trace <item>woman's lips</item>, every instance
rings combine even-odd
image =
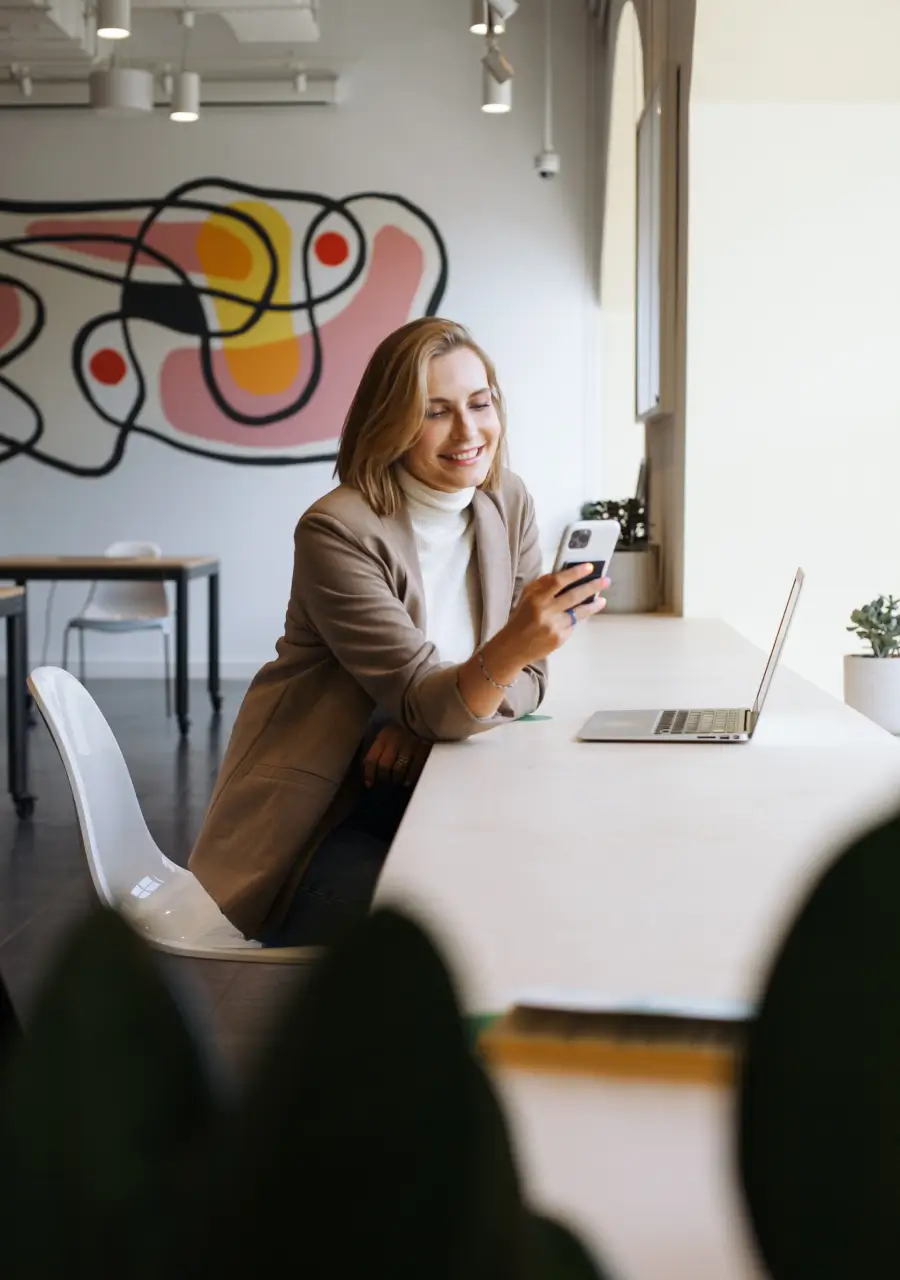
[[[454,466],[466,467],[474,464],[479,461],[483,454],[486,446],[482,445],[470,449],[449,454],[440,455],[442,460]]]

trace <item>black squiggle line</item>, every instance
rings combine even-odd
[[[447,249],[435,223],[422,209],[403,197],[371,190],[336,200],[310,192],[254,186],[208,177],[184,182],[160,199],[139,201],[39,202],[0,200],[0,213],[37,215],[90,213],[139,212],[145,215],[134,237],[97,233],[74,233],[70,236],[16,237],[0,241],[0,250],[127,288],[142,254],[169,272],[197,297],[232,302],[249,311],[248,322],[235,330],[210,330],[207,323],[199,337],[200,362],[206,389],[225,416],[242,425],[265,427],[300,411],[311,401],[322,375],[322,344],[316,309],[346,291],[362,275],[368,255],[366,234],[348,206],[364,200],[378,200],[404,208],[429,229],[438,256],[439,272],[423,314],[435,315],[449,281]],[[132,430],[184,452],[237,465],[281,466],[333,461],[337,451],[297,456],[287,454],[251,457],[193,446],[137,421],[146,399],[146,383],[131,338],[131,323],[142,318],[119,310],[89,322],[77,333],[72,352],[73,372],[83,396],[96,414],[116,428],[117,438],[109,458],[97,467],[80,467],[35,448],[44,433],[44,417],[34,400],[2,375],[1,384],[31,410],[36,426],[27,442],[14,442],[0,433],[0,440],[12,446],[0,456],[0,462],[22,454],[75,476],[94,477],[108,474],[120,463]],[[249,331],[267,312],[307,312],[313,352],[313,367],[304,389],[293,404],[258,418],[240,414],[221,397],[211,357],[213,341]],[[198,285],[176,262],[147,243],[147,236],[163,213],[181,209],[240,220],[258,239],[269,260],[265,287],[256,301]],[[282,265],[265,227],[245,211],[189,197],[205,188],[262,200],[312,204],[320,209],[305,232],[301,259],[306,299],[300,302],[272,303]],[[117,321],[139,387],[130,412],[122,422],[96,402],[81,368],[87,340],[100,324]],[[319,226],[334,213],[351,225],[358,239],[357,259],[349,275],[327,294],[312,296],[310,249]],[[24,245],[47,242],[63,245],[68,241],[126,243],[130,250],[121,279],[79,264],[67,263],[27,252]],[[24,281],[5,276],[0,278],[29,295],[36,307],[36,319],[29,334],[0,361],[0,368],[30,347],[44,328],[46,312],[40,296]]]
[[[43,330],[46,320],[46,310],[40,296],[34,288],[3,273],[0,277],[0,285],[9,285],[26,295],[33,304],[34,310],[31,325],[14,346],[0,353],[0,371],[31,347]],[[26,441],[18,441],[0,431],[0,442],[9,446],[6,450],[0,453],[0,464],[22,453],[30,454],[45,431],[43,416],[33,397],[0,373],[0,384],[30,410],[34,421],[34,429]]]

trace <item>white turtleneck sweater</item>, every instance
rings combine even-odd
[[[434,644],[442,662],[461,663],[473,655],[480,638],[482,611],[482,597],[475,550],[474,522],[471,506],[475,492],[474,488],[447,493],[431,489],[402,468],[397,468],[398,481],[404,493],[417,547],[425,594],[427,638]]]

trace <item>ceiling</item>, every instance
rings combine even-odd
[[[320,57],[320,0],[188,0],[187,4],[166,0],[131,0],[131,38],[117,41],[98,39],[93,0],[0,0],[0,106],[36,107],[63,104],[70,90],[86,102],[87,77],[93,69],[117,62],[150,70],[161,78],[187,64],[201,73],[205,82],[224,84],[281,82],[296,100],[335,101],[339,66]],[[191,27],[182,22],[186,10],[193,15]],[[302,93],[296,75],[307,73]]]

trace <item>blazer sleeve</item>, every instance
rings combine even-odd
[[[322,512],[306,514],[295,531],[295,558],[290,615],[298,609],[341,666],[356,680],[376,705],[387,711],[396,722],[428,741],[459,741],[514,719],[525,712],[506,700],[492,717],[481,719],[471,714],[458,689],[458,664],[441,664],[435,647],[415,624],[392,588],[381,563],[343,522]],[[524,702],[534,701],[534,691],[526,690]],[[526,681],[520,680],[511,695]]]
[[[526,586],[541,576],[543,569],[538,528],[533,500],[528,493],[526,503],[521,542],[513,588],[512,609],[517,605]],[[508,693],[501,710],[505,708],[512,718],[517,719],[533,712],[540,706],[546,692],[548,674],[546,661],[542,660],[525,668],[522,676]]]

